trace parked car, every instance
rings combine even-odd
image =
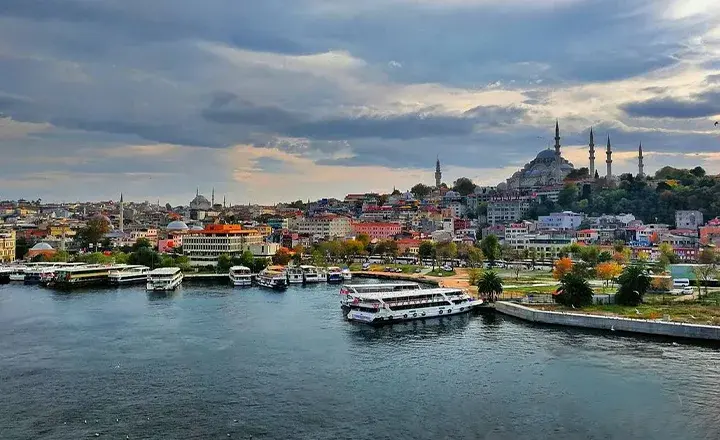
[[[369,270],[370,266],[370,263],[363,263],[362,266],[362,270],[365,271]]]
[[[445,265],[441,266],[441,268],[442,270],[450,272],[454,270],[453,269],[451,266],[448,265]]]

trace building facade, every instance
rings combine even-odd
[[[313,237],[334,238],[344,238],[349,236],[353,233],[351,222],[349,218],[343,216],[329,215],[323,216],[309,217],[298,220],[297,225],[297,232],[301,234],[306,234]]]
[[[563,211],[565,212],[552,213],[547,216],[538,216],[538,229],[543,230],[576,230],[581,224],[583,219],[583,215],[569,211]]]
[[[216,265],[219,257],[224,254],[233,257],[238,257],[246,251],[257,250],[257,246],[264,245],[261,234],[254,230],[243,229],[240,225],[209,224],[203,230],[188,232],[182,239],[183,254],[189,258],[191,265],[200,266]]]
[[[520,221],[528,212],[530,208],[530,198],[519,196],[513,197],[494,198],[488,203],[487,210],[487,220],[490,225],[503,224]]]
[[[5,231],[0,231],[0,262],[5,263],[14,261],[16,258],[16,235],[14,230],[9,230]]]
[[[680,210],[675,212],[675,220],[676,228],[681,229],[697,229],[704,224],[702,212],[695,210]]]
[[[397,223],[383,222],[360,222],[352,224],[355,235],[360,234],[366,234],[372,239],[390,239],[401,233],[402,229],[401,225]]]

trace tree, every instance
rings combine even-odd
[[[557,203],[562,207],[566,208],[570,208],[577,199],[579,192],[578,186],[573,183],[567,183],[560,191],[558,195],[558,199]]]
[[[586,306],[591,305],[593,301],[593,291],[586,279],[573,273],[568,273],[561,278],[561,285],[556,292],[553,297],[557,303],[570,307],[580,308]]]
[[[432,188],[428,186],[421,183],[418,183],[410,189],[410,191],[414,196],[416,199],[421,200],[428,196],[432,191]]]
[[[716,254],[714,250],[710,248],[705,248],[701,250],[697,261],[701,264],[715,264],[717,260]]]
[[[598,246],[590,245],[592,246],[579,247],[579,255],[582,260],[586,262],[591,266],[597,265],[599,258],[600,252]]]
[[[420,243],[418,252],[421,259],[424,261],[428,259],[432,259],[433,263],[433,270],[435,265],[435,244],[430,241],[424,241]]]
[[[618,278],[618,282],[620,286],[615,296],[616,303],[620,305],[633,306],[639,305],[642,301],[644,295],[650,286],[650,278],[643,263],[626,267]]]
[[[471,179],[464,177],[460,177],[455,181],[453,186],[453,190],[457,192],[462,196],[466,196],[472,194],[474,191],[476,186]]]
[[[273,264],[283,265],[287,265],[293,257],[290,252],[286,247],[281,247],[272,258]]]
[[[701,296],[701,291],[700,287],[704,285],[704,294],[707,295],[708,293],[708,285],[713,278],[716,273],[716,268],[714,264],[700,264],[702,265],[695,266],[692,271],[697,281],[699,297]]]
[[[152,250],[153,246],[149,239],[145,238],[140,238],[136,240],[136,241],[131,247],[131,251],[134,252],[141,248],[148,248]]]
[[[658,260],[658,266],[661,272],[666,270],[667,266],[671,264],[677,263],[679,260],[672,247],[669,243],[664,242],[659,245],[658,248],[660,254]]]
[[[442,261],[455,258],[457,255],[457,245],[453,242],[449,242],[445,243],[438,243],[436,246],[436,257]]]
[[[110,229],[109,222],[104,217],[98,216],[92,218],[87,221],[86,226],[78,231],[76,239],[86,248],[91,244],[95,245],[100,242],[102,238]]]
[[[622,273],[622,267],[617,262],[613,261],[599,263],[596,267],[596,271],[597,277],[605,281],[605,287],[608,286],[610,281],[613,280]]]
[[[477,285],[479,282],[482,275],[482,269],[472,268],[468,270],[468,283],[471,285]]]
[[[22,260],[29,250],[31,245],[27,239],[23,236],[19,236],[16,240],[15,257],[16,260]]]
[[[232,260],[228,254],[222,254],[218,257],[217,270],[220,273],[224,273],[228,272],[230,268],[233,264]]]
[[[70,256],[68,252],[63,250],[59,250],[53,255],[48,258],[48,261],[53,262],[66,262],[70,261]]]
[[[484,256],[483,257],[482,251],[478,248],[474,246],[469,246],[467,253],[467,257],[468,265],[472,268],[477,267],[482,265]],[[470,284],[475,284],[474,282]]]
[[[553,271],[553,276],[556,280],[560,280],[567,274],[571,272],[573,265],[573,261],[569,258],[565,257],[555,261]]]
[[[478,282],[478,292],[490,301],[492,302],[496,301],[498,296],[502,293],[503,287],[501,278],[493,271],[484,271]]]
[[[499,258],[501,249],[497,235],[490,234],[482,239],[480,246],[483,254],[492,264]]]
[[[363,248],[367,248],[367,247],[370,243],[371,240],[368,234],[364,233],[358,233],[355,239],[363,245]]]

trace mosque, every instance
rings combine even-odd
[[[515,191],[532,190],[550,186],[561,185],[570,172],[574,170],[574,165],[561,155],[561,149],[559,124],[556,120],[554,149],[549,148],[538,153],[536,157],[504,182],[497,186],[499,191]],[[594,180],[600,178],[595,166],[595,152],[594,135],[591,127],[589,143],[589,179]],[[609,135],[608,134],[606,149],[606,173],[603,180],[611,182],[617,179],[612,172],[612,149]],[[642,145],[640,144],[638,151],[638,177],[645,177],[644,171]]]

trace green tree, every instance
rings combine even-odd
[[[363,245],[363,248],[367,248],[371,241],[371,240],[368,234],[364,233],[358,233],[355,239]]]
[[[501,279],[495,271],[486,271],[482,273],[478,282],[478,292],[488,299],[491,302],[495,302],[503,290],[503,284]]]
[[[650,286],[651,279],[647,272],[646,267],[642,264],[627,266],[618,278],[619,289],[615,296],[615,300],[617,304],[629,306],[636,306],[641,303],[644,295]]]
[[[453,190],[457,192],[462,196],[466,196],[472,194],[474,191],[476,186],[471,179],[464,177],[460,177],[455,181],[453,186]]]
[[[231,258],[228,254],[221,254],[218,258],[217,268],[217,272],[220,273],[224,273],[228,272],[230,268],[233,264],[233,262]]]
[[[697,266],[693,267],[692,271],[695,276],[697,282],[698,288],[698,297],[701,297],[703,293],[706,295],[708,294],[708,286],[713,279],[717,272],[715,264],[711,263],[712,264],[701,264]],[[700,290],[703,285],[704,289]]]
[[[94,217],[88,220],[85,227],[80,229],[75,238],[80,242],[83,247],[87,248],[92,244],[94,245],[100,243],[103,237],[110,229],[110,224],[104,217],[98,216],[99,217]]]
[[[16,240],[15,257],[16,260],[22,260],[29,250],[31,245],[27,239],[23,236],[19,236]]]
[[[432,259],[433,263],[433,270],[435,265],[435,244],[430,241],[424,241],[420,243],[418,252],[420,257],[423,261],[427,259]]]
[[[467,253],[467,259],[468,265],[472,268],[477,267],[482,265],[484,257],[481,250],[475,246],[469,246]],[[474,282],[470,284],[475,284]]]
[[[136,241],[131,247],[131,251],[134,252],[140,249],[140,248],[144,248],[153,249],[154,247],[149,239],[145,238],[140,238],[136,240]]]
[[[409,190],[413,194],[416,199],[421,200],[428,196],[431,192],[432,188],[428,186],[421,183],[418,183]]]
[[[437,258],[441,260],[454,259],[457,255],[457,245],[453,242],[447,242],[445,243],[439,243],[435,246]]]
[[[564,208],[571,208],[573,203],[577,200],[579,192],[578,186],[573,183],[567,183],[560,191],[558,195],[558,199],[557,204]]]
[[[560,282],[560,286],[553,297],[556,302],[565,306],[578,308],[591,305],[593,301],[593,291],[586,279],[578,275],[572,273],[568,273],[561,278]]]
[[[498,237],[493,234],[489,234],[489,235],[482,239],[480,247],[484,256],[493,264],[500,256],[501,248],[499,242]]]

